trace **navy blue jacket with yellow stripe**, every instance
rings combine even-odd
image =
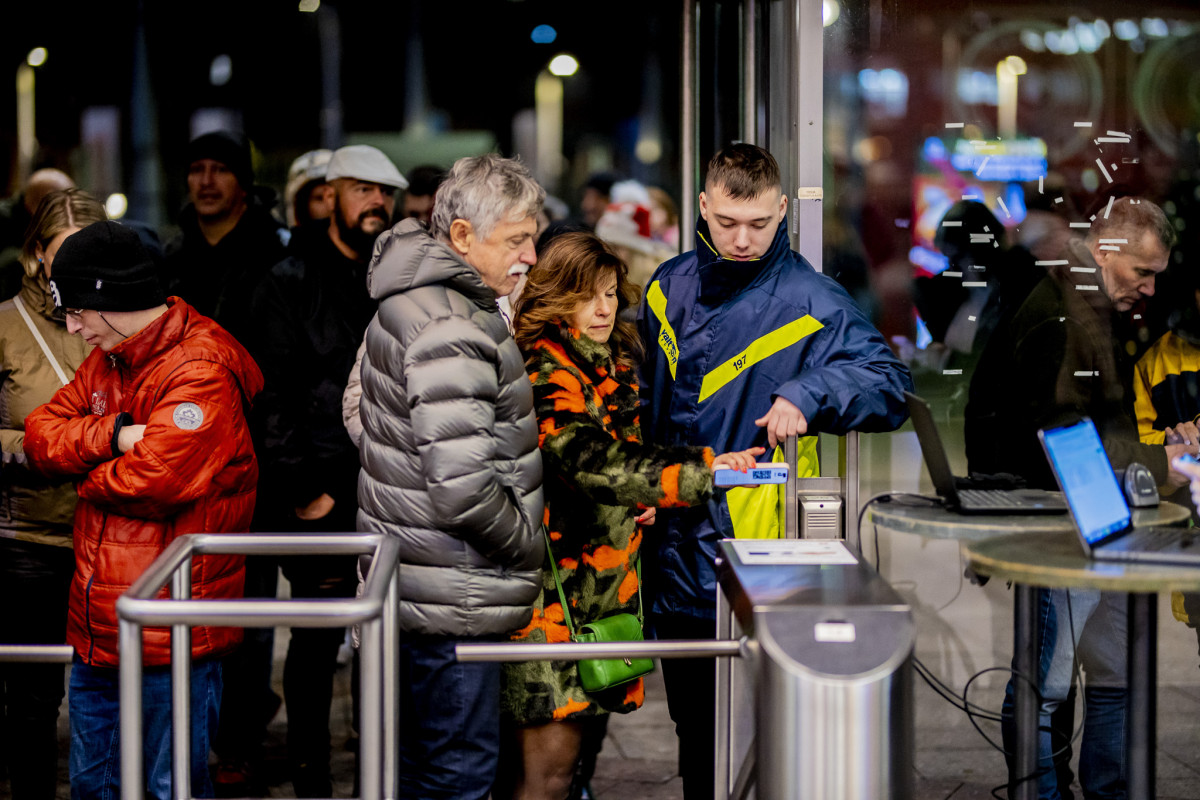
[[[706,222],[698,221],[695,249],[661,265],[650,280],[639,313],[639,329],[647,350],[641,374],[643,441],[664,445],[705,445],[719,453],[766,445],[766,431],[753,425],[782,396],[804,413],[810,432],[885,431],[899,427],[908,416],[903,392],[913,387],[910,373],[840,285],[815,271],[804,258],[790,249],[785,220],[781,223],[769,250],[759,261],[737,262],[721,258],[711,244]],[[705,506],[660,512],[646,539],[659,545],[645,548],[647,585],[653,597],[652,613],[714,618],[715,614],[717,541],[733,536],[733,526],[722,490]]]

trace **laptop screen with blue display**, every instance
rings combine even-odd
[[[1089,544],[1093,545],[1113,533],[1128,527],[1131,516],[1097,431],[1091,420],[1085,419],[1071,426],[1042,431],[1042,440],[1076,524]]]

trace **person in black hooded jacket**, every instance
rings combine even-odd
[[[359,453],[342,422],[341,401],[357,351],[377,307],[367,290],[366,276],[376,237],[389,227],[394,191],[408,183],[382,151],[357,144],[336,150],[327,165],[326,185],[333,194],[333,216],[296,229],[287,257],[272,268],[253,296],[251,352],[263,368],[266,387],[254,410],[253,420],[260,437],[259,525],[268,530],[321,533],[356,531]],[[293,785],[297,796],[331,797],[329,718],[333,675],[343,632],[338,629],[293,628],[284,671],[284,690],[289,719],[288,746]],[[283,559],[283,572],[291,584],[292,597],[353,597],[357,586],[354,556],[316,559],[300,557]]]
[[[164,247],[164,281],[168,294],[181,296],[201,313],[213,319],[245,346],[251,317],[250,301],[254,292],[272,266],[284,258],[289,232],[270,212],[274,197],[271,189],[255,186],[249,144],[243,135],[217,131],[201,135],[189,143],[187,155],[189,201],[179,217],[181,232]]]

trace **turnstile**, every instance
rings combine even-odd
[[[717,797],[742,798],[753,788],[758,798],[813,800],[907,799],[913,796],[913,705],[912,662],[915,628],[910,609],[889,584],[836,541],[723,541],[719,572],[723,602],[718,607],[720,632],[732,638],[748,635],[747,658],[730,660],[718,678]]]

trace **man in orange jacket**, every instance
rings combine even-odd
[[[247,531],[254,506],[258,471],[244,412],[262,387],[262,373],[243,347],[219,326],[177,297],[164,297],[153,263],[132,230],[111,221],[96,222],[71,236],[57,253],[50,285],[56,305],[66,317],[68,329],[95,347],[69,384],[27,418],[24,446],[31,465],[47,475],[75,478],[79,497],[73,532],[76,567],[70,593],[67,641],[76,651],[69,687],[72,798],[115,797],[119,791],[118,704],[118,633],[115,602],[178,534]],[[220,659],[240,640],[240,630],[202,626],[192,629],[191,796],[212,796],[207,766],[210,735],[215,731],[222,687]],[[171,798],[169,630],[149,629],[144,637],[144,721],[146,784],[152,797]],[[241,557],[207,555],[193,561],[193,599],[238,598],[243,592],[243,565]]]

